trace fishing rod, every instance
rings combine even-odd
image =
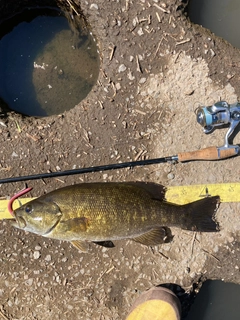
[[[225,136],[224,145],[220,147],[213,146],[198,150],[189,152],[183,152],[173,156],[135,161],[95,166],[83,168],[61,171],[14,177],[0,179],[0,184],[40,179],[74,175],[119,169],[130,167],[131,168],[141,166],[157,164],[169,162],[183,162],[199,160],[220,160],[239,155],[239,146],[230,144],[229,139],[233,133],[240,121],[240,103],[229,104],[225,101],[220,101],[211,106],[205,107],[200,107],[196,110],[197,122],[202,126],[205,133],[211,133],[216,128],[220,126],[226,125],[230,126]]]

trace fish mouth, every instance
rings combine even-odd
[[[27,224],[24,218],[20,216],[16,215],[15,211],[14,213],[13,211],[13,215],[15,219],[16,220],[12,219],[12,222],[11,220],[13,226],[18,228],[23,229],[25,228]]]

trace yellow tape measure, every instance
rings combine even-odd
[[[207,196],[212,196],[219,195],[222,202],[240,202],[240,183],[222,183],[218,184],[194,185],[178,186],[174,186],[168,187],[165,196],[167,201],[170,202],[181,205],[195,201]],[[0,200],[0,219],[11,219],[12,217],[8,211],[7,206],[9,200]],[[21,205],[26,203],[36,198],[22,198],[18,200],[14,200],[13,209],[17,209]]]
[[[9,201],[9,200],[0,200],[0,220],[3,219],[10,219],[14,217],[9,213],[7,206]],[[36,198],[20,198],[19,200],[15,200],[13,204],[13,210],[17,209],[17,208],[26,203]]]
[[[166,197],[167,201],[178,204],[184,204],[195,201],[207,196],[212,196],[219,195],[221,202],[240,202],[240,183],[221,183],[217,184],[196,185],[178,186],[174,186],[167,188]]]

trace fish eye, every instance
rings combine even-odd
[[[30,205],[26,205],[25,210],[26,213],[29,214],[32,212],[32,206]]]

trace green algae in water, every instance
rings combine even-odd
[[[70,28],[68,21],[59,10],[51,9],[33,9],[22,13],[7,22],[6,35],[0,34],[0,96],[8,105],[10,109],[26,115],[35,116],[45,116],[59,114],[72,108],[87,96],[96,82],[99,71],[99,58],[96,43],[87,29],[76,29]]]

